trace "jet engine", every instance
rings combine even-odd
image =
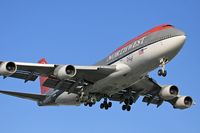
[[[80,101],[79,103],[77,96],[78,98],[78,95],[73,93],[67,94],[69,93],[65,92],[59,96],[58,97],[57,99],[56,97],[55,103],[59,105],[74,105],[78,106],[82,103]]]
[[[54,75],[58,78],[62,80],[64,79],[68,79],[72,78],[76,75],[77,71],[75,67],[72,65],[66,65],[64,66],[58,66],[54,71]]]
[[[180,96],[177,100],[174,105],[174,108],[183,109],[190,108],[191,107],[193,103],[193,99],[189,96]]]
[[[177,97],[178,93],[179,95],[179,90],[176,86],[172,85],[168,85],[170,86],[166,86],[162,87],[162,88],[159,94],[161,98],[163,98],[165,100],[170,100],[176,97]]]
[[[2,62],[0,65],[0,75],[5,76],[10,76],[16,72],[17,70],[17,65],[13,62]]]

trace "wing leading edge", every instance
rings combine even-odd
[[[30,81],[34,81],[36,80],[38,76],[53,77],[60,80],[63,80],[63,78],[68,78],[81,79],[91,82],[95,82],[99,80],[104,78],[115,71],[116,71],[116,67],[114,66],[85,66],[67,65],[47,64],[30,63],[16,62],[0,62],[1,63],[0,66],[2,71],[0,71],[0,74],[5,77],[11,77],[25,80],[25,82]],[[66,72],[72,72],[72,68],[74,72],[74,75],[67,75],[68,73]],[[12,69],[16,71],[11,72],[8,70],[7,69],[7,68],[11,68]]]

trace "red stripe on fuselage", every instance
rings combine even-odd
[[[112,53],[114,53],[122,49],[136,41],[142,38],[143,37],[155,32],[170,28],[174,27],[173,26],[168,24],[164,24],[160,25],[151,29],[135,38],[134,38],[123,45],[117,49]]]

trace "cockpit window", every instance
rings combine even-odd
[[[171,25],[163,25],[165,26],[161,26],[164,27],[174,27]]]

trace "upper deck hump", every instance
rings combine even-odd
[[[113,53],[114,53],[122,49],[136,41],[142,38],[143,37],[155,32],[170,28],[174,28],[172,25],[168,24],[164,24],[157,26],[151,29],[136,37],[132,39],[120,47],[116,49]]]

